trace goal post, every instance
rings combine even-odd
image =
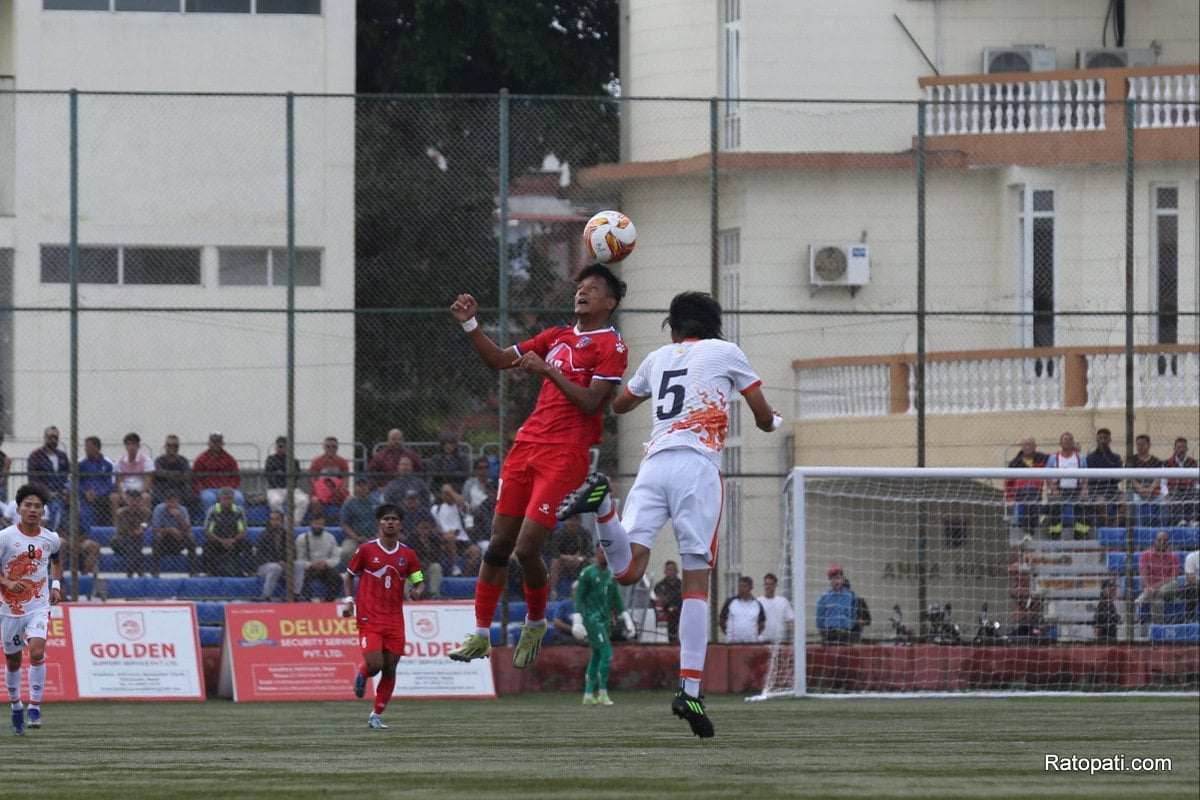
[[[779,566],[782,589],[791,596],[795,613],[795,641],[772,644],[762,692],[753,699],[820,694],[955,692],[1194,690],[1200,687],[1200,624],[1195,585],[1184,577],[1185,557],[1200,545],[1196,490],[1200,471],[1191,469],[942,468],[798,467],[790,472],[781,498],[786,522]],[[1144,585],[1139,563],[1148,549],[1157,553],[1142,563],[1153,567],[1153,585]],[[1163,531],[1166,545],[1154,548]]]

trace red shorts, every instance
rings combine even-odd
[[[588,474],[590,455],[588,449],[576,444],[560,444],[517,442],[505,459],[501,469],[495,513],[517,517],[527,517],[552,530],[557,525],[556,510],[564,497],[579,487]]]
[[[381,627],[366,625],[359,623],[359,640],[360,648],[363,653],[388,651],[399,656],[403,655],[406,642],[404,626],[391,626]]]

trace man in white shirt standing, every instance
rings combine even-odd
[[[719,614],[719,625],[728,643],[751,643],[759,641],[765,629],[766,617],[764,606],[752,595],[753,581],[749,576],[741,576],[738,581],[738,592],[736,596],[727,599]]]
[[[757,598],[764,610],[767,619],[760,639],[765,642],[782,642],[791,640],[794,626],[794,611],[788,599],[776,594],[778,578],[772,573],[767,573],[763,579],[763,586],[764,596]]]

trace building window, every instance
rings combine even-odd
[[[264,14],[321,14],[321,0],[257,0],[257,13]]]
[[[115,0],[114,10],[119,11],[141,11],[164,12],[177,12],[181,9],[178,0]]]
[[[1056,244],[1054,191],[1049,188],[1019,187],[1020,209],[1018,219],[1021,311],[1025,313],[1021,326],[1021,346],[1026,347],[1053,347],[1055,343],[1055,276]]]
[[[285,248],[220,248],[218,252],[218,283],[223,286],[286,286],[288,281],[287,274],[287,252]],[[321,286],[321,250],[314,248],[296,248],[294,263],[294,281],[296,286]]]
[[[731,150],[739,148],[741,137],[740,99],[740,84],[741,16],[740,12],[741,0],[724,0],[723,74],[724,80],[724,148]]]
[[[250,0],[186,0],[185,11],[195,13],[247,13],[251,12]]]
[[[110,9],[110,0],[43,0],[43,6],[44,10],[99,10],[106,11]]]
[[[199,285],[201,281],[201,252],[199,248],[125,247],[80,246],[79,251],[79,283],[123,285]],[[44,245],[41,249],[41,279],[43,283],[70,283],[69,247],[61,245]]]
[[[1178,344],[1179,212],[1179,192],[1176,186],[1158,185],[1151,187],[1153,201],[1152,252],[1157,338],[1159,344]]]

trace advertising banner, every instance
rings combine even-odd
[[[119,604],[88,603],[64,605],[65,636],[69,646],[61,650],[47,642],[50,662],[73,666],[76,699],[137,700],[204,700],[201,659],[194,605],[189,603]]]
[[[334,603],[227,604],[221,676],[221,693],[238,701],[353,699],[353,682],[362,658],[354,619],[342,616],[342,605]],[[474,628],[473,603],[406,603],[406,651],[398,666],[395,693],[397,697],[495,697],[490,661],[482,659],[465,664],[451,661],[445,654],[460,643],[455,637]]]

